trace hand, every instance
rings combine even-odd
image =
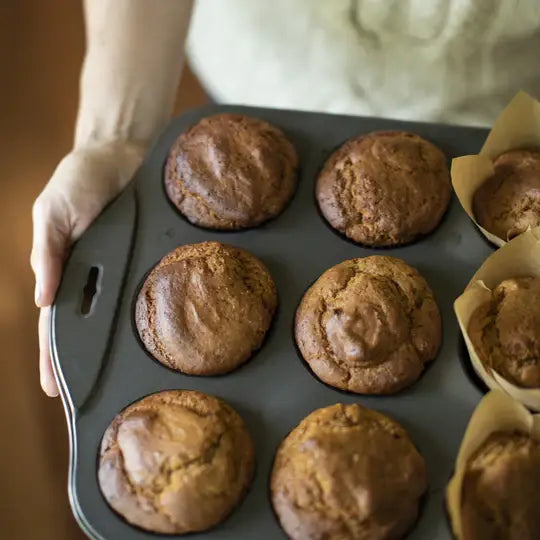
[[[64,262],[73,242],[78,239],[102,210],[129,182],[143,157],[143,148],[125,143],[111,143],[103,145],[77,149],[68,154],[59,164],[50,180],[36,200],[33,207],[33,242],[31,256],[31,264],[36,280],[35,301],[40,310],[38,330],[39,336],[39,362],[41,386],[47,395],[52,397],[58,395],[58,388],[53,374],[49,349],[49,325],[50,307],[54,300],[60,281]]]

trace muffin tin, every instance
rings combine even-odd
[[[226,521],[208,532],[189,536],[209,540],[275,540],[285,538],[270,505],[268,482],[275,451],[286,434],[314,409],[336,403],[358,402],[392,416],[405,427],[427,462],[430,486],[419,519],[409,539],[443,540],[452,538],[444,510],[444,492],[466,424],[482,393],[460,362],[460,338],[452,304],[492,249],[478,232],[454,196],[442,222],[432,234],[406,247],[378,250],[355,245],[331,230],[318,211],[313,191],[317,174],[328,155],[348,138],[375,130],[407,130],[418,134],[437,144],[448,157],[478,152],[488,131],[482,129],[300,112],[213,105],[189,112],[172,121],[157,141],[128,188],[101,215],[73,248],[52,312],[50,338],[53,361],[68,421],[71,449],[68,491],[74,514],[86,534],[95,539],[142,539],[157,536],[129,525],[106,504],[97,484],[97,463],[102,435],[116,414],[131,403],[151,393],[168,389],[193,389],[223,398],[243,416],[256,444],[256,474],[248,496]],[[294,313],[306,289],[323,271],[346,259],[382,253],[402,258],[421,272],[435,293],[443,319],[443,344],[438,356],[415,385],[393,396],[366,396],[344,393],[325,385],[313,376],[296,350],[293,334]],[[280,302],[275,321],[261,350],[240,369],[224,376],[200,377],[182,375],[159,364],[145,352],[134,325],[134,301],[146,275],[162,256],[181,244],[204,241],[215,240],[248,249],[267,265],[276,283]],[[169,148],[179,134],[202,117],[220,112],[236,112],[261,118],[282,128],[296,147],[300,158],[298,190],[286,210],[274,220],[254,229],[235,232],[207,231],[189,224],[167,199],[163,185],[163,170]],[[86,300],[96,288],[89,310]],[[87,283],[89,277],[97,277],[96,283]]]

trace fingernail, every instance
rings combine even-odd
[[[40,306],[40,301],[41,293],[39,283],[36,282],[35,291],[35,303],[39,308]]]

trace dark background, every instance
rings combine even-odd
[[[0,180],[0,334],[3,372],[0,379],[0,537],[8,539],[60,540],[84,538],[72,517],[67,496],[68,441],[63,411],[59,399],[48,399],[40,390],[38,372],[37,311],[33,303],[33,277],[29,264],[31,241],[31,204],[52,173],[57,163],[71,147],[78,96],[78,78],[84,51],[84,33],[81,0],[0,0],[0,159],[2,176]],[[175,112],[204,103],[207,99],[194,76],[186,68],[180,86]]]

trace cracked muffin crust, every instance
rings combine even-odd
[[[540,388],[540,278],[530,277],[521,277],[504,280],[492,290],[490,301],[481,305],[472,313],[468,328],[468,335],[481,362],[495,370],[506,379],[519,386],[527,388]]]
[[[495,432],[488,437],[467,463],[462,488],[461,512],[463,540],[483,540],[487,539],[510,540],[536,540],[540,538],[540,498],[538,494],[540,483],[540,443],[522,432]]]
[[[292,540],[388,540],[402,538],[416,521],[421,497],[427,489],[427,473],[424,460],[415,447],[403,427],[387,416],[356,404],[349,405],[337,404],[311,412],[284,440],[277,451],[271,478],[271,496],[274,509],[285,532]]]
[[[261,261],[245,250],[216,242],[204,242],[179,247],[164,257],[149,274],[138,296],[135,309],[136,326],[144,346],[157,360],[169,367],[188,374],[207,375],[227,373],[248,360],[261,345],[272,320],[277,304],[277,292],[271,276]]]
[[[110,506],[132,524],[157,533],[181,534],[205,530],[223,521],[242,500],[251,482],[254,468],[254,452],[251,437],[241,417],[225,402],[199,392],[175,390],[151,395],[129,406],[116,417],[105,433],[102,441],[98,475],[100,489]]]
[[[214,229],[239,229],[255,226],[280,214],[291,198],[295,190],[298,161],[296,150],[281,130],[261,120],[236,114],[219,114],[202,119],[179,137],[171,148],[165,171],[165,187],[169,198],[182,214],[193,224]]]
[[[511,150],[503,154],[494,160],[494,173],[476,191],[473,198],[473,209],[474,215],[479,224],[488,231],[504,240],[508,240],[527,230],[530,225],[531,229],[540,225],[540,149],[530,150]]]
[[[441,319],[438,307],[428,284],[417,271],[398,258],[386,256],[369,256],[345,261],[324,272],[305,294],[297,311],[295,326],[296,341],[303,357],[316,375],[324,382],[338,388],[358,393],[375,394],[388,394],[396,392],[411,384],[419,377],[427,363],[435,358],[441,342]]]
[[[450,177],[444,154],[434,145],[415,134],[396,131],[372,133],[349,140],[329,157],[317,179],[316,196],[322,213],[331,226],[356,242],[371,246],[390,246],[408,243],[420,236],[429,233],[438,225],[448,206],[451,194]]]

